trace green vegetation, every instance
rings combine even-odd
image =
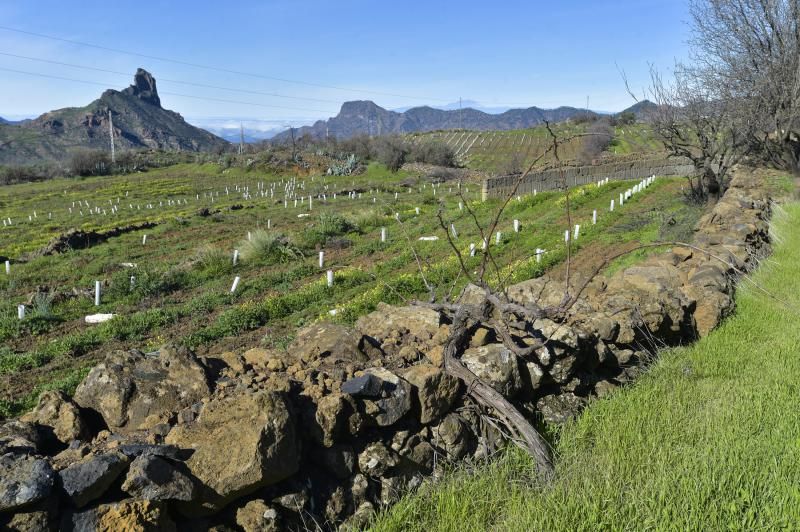
[[[0,255],[15,257],[36,250],[74,226],[87,231],[102,231],[147,221],[159,224],[152,228],[130,231],[87,248],[46,256],[32,256],[25,262],[12,261],[11,275],[0,272],[0,397],[6,401],[6,411],[17,412],[29,406],[29,392],[50,383],[54,371],[83,367],[84,359],[96,359],[111,348],[155,349],[168,340],[215,351],[265,345],[292,335],[296,328],[322,318],[350,324],[383,301],[393,304],[428,293],[409,245],[413,243],[423,263],[427,280],[436,286],[440,296],[452,286],[456,291],[466,284],[436,219],[439,201],[444,201],[444,214],[459,230],[458,246],[466,256],[471,242],[480,249],[480,238],[466,210],[458,210],[457,184],[443,183],[433,192],[431,183],[402,171],[396,173],[372,163],[361,176],[296,178],[293,182],[306,195],[316,195],[310,212],[307,200],[283,202],[283,189],[291,178],[211,165],[182,164],[132,176],[112,176],[22,184],[0,188],[0,216],[14,219],[14,225],[3,228]],[[544,193],[510,202],[499,227],[503,234],[500,244],[490,241],[502,271],[490,273],[490,282],[507,284],[534,277],[564,260],[563,230],[566,224],[562,194]],[[631,184],[588,185],[571,191],[574,220],[583,224],[576,249],[602,242],[613,232],[613,243],[636,241],[642,234],[622,229],[631,217],[654,221],[662,213],[680,209],[679,180],[662,180],[621,209],[608,213],[608,202]],[[479,184],[464,183],[465,200],[480,221],[485,224],[499,206],[499,200],[479,201]],[[83,316],[99,312],[119,314],[118,318],[99,325],[85,325]],[[318,250],[325,250],[325,269],[335,270],[334,287],[326,287],[325,272],[318,267]],[[94,281],[103,282],[101,306],[93,306]],[[30,300],[25,321],[17,320],[16,305]],[[541,262],[535,261],[534,248],[548,249]],[[511,220],[521,219],[523,231],[514,234]],[[229,292],[235,275],[242,279],[235,293]],[[473,269],[481,260],[480,253],[466,262]],[[418,241],[419,236],[439,235],[439,241]],[[591,210],[598,209],[598,225],[591,226]],[[256,195],[256,191],[269,190],[275,182],[275,194]],[[233,265],[233,249],[240,250],[239,264]],[[379,241],[384,226],[388,232],[388,242]],[[112,215],[107,212],[118,204],[119,211]],[[102,208],[107,214],[88,214]],[[316,196],[325,192],[327,202]]]
[[[242,242],[240,246],[243,260],[248,261],[257,261],[263,264],[285,263],[301,259],[303,255],[302,251],[296,246],[286,237],[280,234],[261,230],[255,230],[249,239]]]
[[[694,346],[666,351],[637,382],[593,403],[580,417],[560,430],[556,447],[557,475],[547,487],[536,484],[532,459],[513,448],[491,463],[474,468],[462,467],[404,499],[375,522],[374,530],[792,530],[800,528],[800,446],[800,418],[794,412],[800,371],[798,313],[794,302],[800,298],[800,280],[796,266],[800,260],[800,233],[794,230],[800,222],[800,205],[793,204],[775,215],[773,231],[777,245],[774,254],[752,278],[756,283],[790,303],[791,307],[777,302],[746,281],[738,290],[736,315]]]
[[[533,128],[505,131],[479,131],[453,130],[411,134],[407,137],[414,146],[443,145],[454,151],[457,161],[467,168],[493,173],[511,173],[523,171],[543,152],[551,146],[552,140],[544,125]],[[635,123],[616,126],[606,152],[608,156],[630,156],[664,155],[663,148],[646,124]],[[585,164],[581,160],[585,149],[584,144],[590,137],[572,139],[559,147],[559,158],[564,163]],[[573,121],[552,125],[554,132],[564,139],[586,133],[592,126],[592,122],[577,122]],[[539,167],[547,167],[557,163],[552,154],[548,154],[537,163]]]

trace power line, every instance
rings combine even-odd
[[[117,53],[210,70],[270,80],[351,92],[397,97],[432,102],[442,102],[451,103],[450,99],[406,95],[386,92],[347,88],[330,85],[272,77],[254,73],[233,70],[199,64],[173,59],[149,55],[53,36],[9,27],[0,25],[0,30],[13,32],[109,51]],[[160,78],[164,82],[176,83],[200,87],[283,98],[341,104],[341,100],[335,100],[316,98],[292,96],[274,93],[203,84]],[[37,58],[4,52],[0,54],[21,59],[51,63],[69,67],[93,70],[115,74],[129,76],[130,74],[109,70]],[[492,102],[484,103],[484,107],[498,106],[527,108],[535,106],[528,102]]]
[[[194,99],[237,104],[297,111],[325,113],[326,115],[332,111],[325,110],[293,107],[262,104],[255,102],[250,102],[217,98],[197,96],[171,92],[159,91],[160,94],[175,96]],[[103,83],[64,77],[47,74],[38,73],[0,67],[0,71],[4,71],[27,75],[80,83],[101,86],[108,88],[109,83]]]
[[[335,100],[315,98],[284,95],[283,94],[242,89],[177,80],[168,79],[159,77],[158,81],[185,85],[206,88],[251,94],[275,97],[316,102],[331,103],[341,105],[341,100]],[[130,73],[121,72],[102,68],[76,64],[41,58],[19,55],[0,51],[0,55],[31,61],[39,62],[75,68],[95,71],[130,77]]]
[[[446,102],[448,100],[385,92],[350,88],[270,76],[249,72],[235,70],[189,62],[185,61],[124,50],[91,43],[64,38],[0,25],[0,30],[18,33],[72,44],[122,54],[202,69],[281,82],[357,93],[370,94],[417,100]]]

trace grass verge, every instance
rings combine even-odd
[[[800,330],[797,313],[775,302],[745,281],[737,294],[737,313],[707,337],[692,346],[666,351],[640,381],[592,404],[578,419],[561,429],[557,449],[557,477],[550,485],[540,486],[534,481],[532,460],[517,450],[509,450],[492,463],[473,469],[463,468],[403,499],[373,523],[374,530],[795,530],[800,526],[800,421],[796,407],[800,378]],[[800,222],[800,204],[792,204],[776,213],[773,223],[775,253],[752,278],[755,282],[793,304],[800,299],[800,231],[794,230]]]

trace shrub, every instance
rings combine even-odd
[[[327,236],[336,236],[359,230],[358,226],[354,222],[343,216],[331,213],[324,213],[320,215],[319,220],[318,227],[321,232]]]
[[[375,142],[375,159],[385,165],[391,172],[395,172],[399,170],[405,162],[409,150],[404,140],[399,137],[389,136],[391,137],[380,137]]]
[[[62,174],[61,170],[54,164],[40,164],[38,165],[12,166],[4,167],[0,167],[0,184],[10,184],[41,181],[57,177]]]
[[[409,159],[413,162],[418,162],[447,167],[456,167],[456,158],[454,150],[442,142],[435,141],[421,143],[410,148]]]
[[[320,215],[317,223],[304,231],[302,239],[303,246],[307,248],[312,248],[325,245],[330,238],[340,236],[350,232],[358,231],[359,227],[352,221],[338,214],[324,213]]]
[[[87,150],[83,149],[75,152],[71,157],[69,166],[73,175],[81,176],[83,177],[88,176],[105,175],[111,172],[111,165],[109,157],[105,152],[97,150]]]
[[[112,275],[106,292],[107,296],[113,299],[123,299],[131,296],[134,300],[170,293],[190,285],[190,278],[185,270],[178,268],[172,268],[162,271],[145,268],[139,268],[134,270],[119,270]],[[135,277],[133,285],[130,280],[131,276]]]
[[[360,135],[341,141],[339,147],[343,154],[354,154],[357,159],[364,160],[369,159],[372,154],[372,150],[371,141],[369,137],[365,135]]]
[[[359,164],[358,158],[354,154],[350,154],[344,161],[334,163],[328,168],[327,173],[328,175],[339,176],[348,176],[358,172],[361,167]]]
[[[582,139],[580,151],[578,155],[579,161],[584,164],[589,164],[604,151],[607,150],[613,138],[613,130],[608,120],[597,120],[589,125],[586,132],[587,136]]]
[[[251,239],[243,241],[240,245],[241,255],[242,259],[246,261],[256,261],[268,264],[279,262],[285,263],[303,258],[302,251],[283,235],[262,230],[257,230],[251,234]]]

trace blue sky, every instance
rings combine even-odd
[[[625,70],[633,86],[641,89],[647,83],[649,62],[664,70],[686,55],[687,7],[683,0],[505,1],[424,1],[385,2],[361,0],[243,1],[5,0],[0,3],[0,26],[100,45],[109,48],[310,84],[302,84],[192,67],[0,29],[0,117],[33,116],[54,108],[84,105],[98,96],[104,87],[121,89],[130,83],[136,67],[145,67],[157,78],[162,98],[162,104],[197,123],[249,120],[254,124],[301,123],[334,115],[343,101],[369,98],[385,108],[448,104],[462,98],[488,107],[586,105],[599,110],[620,110],[634,103],[625,91],[617,66]],[[50,64],[1,54],[11,54],[116,71],[122,75]],[[240,90],[275,93],[304,100],[184,85],[165,80],[211,85]],[[9,69],[100,83],[96,85],[19,74]],[[202,100],[186,96],[238,101],[250,104]]]

